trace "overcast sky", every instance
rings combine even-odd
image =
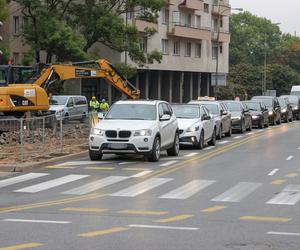
[[[268,0],[230,0],[232,8],[242,8],[245,10],[249,11],[254,14],[261,17],[265,17],[269,19],[274,23],[281,23],[280,27],[283,32],[292,34],[296,31],[298,36],[300,36],[300,0],[286,0],[282,1]],[[236,13],[235,11],[232,13]]]

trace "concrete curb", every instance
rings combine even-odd
[[[53,158],[38,162],[32,162],[20,164],[8,165],[10,164],[4,165],[0,165],[0,172],[25,172],[34,169],[43,167],[48,165],[55,164],[60,161],[64,161],[70,159],[83,156],[87,154],[89,150],[85,150],[77,153],[65,155]]]

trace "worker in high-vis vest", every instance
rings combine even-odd
[[[96,125],[99,121],[98,116],[98,111],[100,107],[100,105],[98,101],[95,96],[93,96],[89,103],[89,107],[91,111],[90,114],[91,114],[90,117],[92,125],[92,126]]]
[[[109,105],[104,98],[103,100],[102,98],[102,100],[100,104],[100,110],[104,113],[106,113],[109,109]]]

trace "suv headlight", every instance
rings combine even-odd
[[[199,129],[199,126],[191,126],[193,127],[189,127],[186,131],[187,132],[192,132],[199,131],[200,127]]]
[[[252,119],[258,119],[260,117],[257,115],[252,115]]]
[[[269,115],[273,115],[273,111],[269,111],[268,113]]]
[[[134,136],[151,136],[152,132],[152,130],[148,129],[144,129],[142,130],[138,130],[134,132]]]
[[[285,109],[282,109],[283,114],[284,113],[288,110],[284,108]]]
[[[239,116],[237,117],[232,117],[232,120],[241,120],[241,117]]]
[[[294,106],[296,107],[293,107],[293,110],[298,110],[298,106]]]
[[[95,128],[92,128],[91,130],[91,134],[96,135],[103,136],[104,134],[104,130]]]

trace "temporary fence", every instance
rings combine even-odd
[[[0,163],[12,163],[27,162],[36,159],[45,159],[53,157],[55,155],[81,151],[83,147],[87,147],[90,128],[99,122],[97,115],[90,113],[89,116],[81,115],[62,117],[56,115],[28,118],[22,118],[18,119],[14,118],[8,119],[0,119]]]

